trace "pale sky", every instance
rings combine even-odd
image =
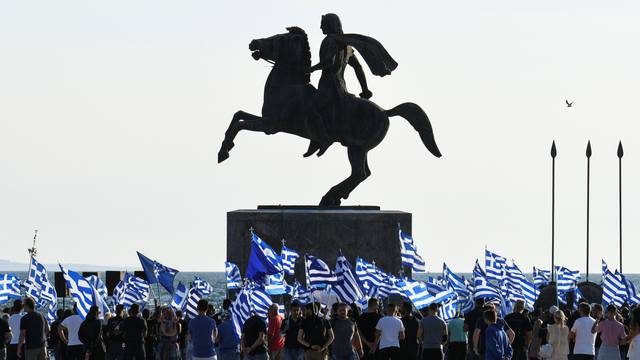
[[[320,15],[333,11],[341,17],[345,31],[371,35],[383,43],[400,65],[392,75],[381,79],[366,72],[375,103],[387,109],[407,100],[420,104],[430,117],[443,158],[431,157],[412,128],[402,118],[393,118],[386,140],[368,155],[373,175],[354,191],[345,205],[379,205],[384,209],[413,212],[413,236],[431,271],[440,271],[443,260],[456,271],[469,272],[486,245],[530,272],[533,265],[550,268],[550,143],[557,141],[557,263],[584,271],[586,141],[592,139],[591,272],[598,272],[601,257],[617,268],[618,248],[617,141],[625,145],[624,198],[625,273],[640,271],[631,254],[640,252],[638,212],[640,201],[640,145],[637,101],[640,78],[640,4],[636,1],[534,1],[490,0],[391,2],[387,1],[151,1],[4,1],[0,3],[0,252],[0,259],[25,262],[34,227],[40,229],[39,255],[42,262],[85,263],[126,266],[138,265],[136,250],[180,270],[222,271],[225,258],[226,211],[266,204],[316,204],[327,190],[349,174],[346,149],[336,144],[321,158],[302,159],[308,141],[289,135],[239,134],[229,160],[218,166],[215,158],[226,127],[236,109],[259,114],[262,103],[262,89],[270,68],[264,61],[254,62],[247,47],[250,40],[282,33],[287,26],[298,25],[308,32],[315,64],[321,39]],[[361,92],[351,72],[346,79],[352,92]],[[576,101],[572,109],[564,107],[565,98]]]

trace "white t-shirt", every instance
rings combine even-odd
[[[82,318],[78,315],[72,315],[63,320],[61,324],[63,326],[68,330],[68,345],[70,346],[83,345],[81,341],[79,340],[78,335],[78,331],[82,322],[83,322]]]
[[[592,333],[592,328],[596,320],[589,316],[587,317],[581,317],[576,320],[571,330],[573,332],[576,334],[575,344],[574,349],[574,354],[595,355],[595,344],[596,334]]]
[[[379,320],[375,328],[381,332],[380,336],[379,349],[382,349],[390,347],[400,347],[399,340],[399,333],[405,330],[402,322],[399,318],[391,316],[385,316]]]
[[[21,314],[13,314],[15,315],[11,315],[8,321],[11,330],[12,336],[10,344],[15,345],[19,344],[20,328],[20,322],[23,315]]]

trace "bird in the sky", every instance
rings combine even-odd
[[[573,103],[573,102],[574,101],[570,102],[567,100],[565,100],[566,106],[570,108],[571,106],[572,108]]]

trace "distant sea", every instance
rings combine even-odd
[[[176,277],[174,284],[175,287],[180,281],[188,287],[196,275],[205,280],[211,284],[214,290],[209,299],[218,310],[221,306],[222,302],[226,296],[226,280],[224,272],[179,272]],[[160,287],[160,304],[168,304],[171,300],[171,296],[166,290]],[[626,274],[626,277],[638,287],[640,287],[640,274]],[[415,274],[414,279],[425,281],[429,275],[436,277],[441,275],[441,273],[430,273],[426,274]],[[148,306],[152,306],[159,290],[155,283],[152,287],[152,294]],[[601,279],[601,274],[590,274],[589,280],[596,283],[600,283]],[[68,307],[72,304],[73,300],[69,298],[64,299],[60,298],[58,302],[61,307],[63,303]],[[13,272],[22,279],[26,278],[27,272]],[[466,278],[471,278],[472,273],[458,273]],[[54,274],[49,272],[49,278],[53,285],[54,278]],[[104,282],[104,272],[98,272],[102,279]],[[581,282],[585,280],[585,275],[582,274]],[[531,273],[526,275],[531,281]]]

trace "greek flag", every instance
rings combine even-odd
[[[99,295],[105,300],[108,296],[107,288],[100,278],[96,275],[91,275],[86,277],[87,281],[94,287]]]
[[[526,306],[530,309],[533,309],[534,304],[538,297],[539,293],[537,286],[525,279],[520,281],[520,289],[524,298]]]
[[[457,297],[454,295],[447,300],[442,303],[442,305],[440,313],[441,316],[444,321],[448,321],[455,318],[457,314],[458,310],[457,311],[458,302]]]
[[[322,260],[316,257],[307,254],[306,259],[306,272],[308,280],[309,285],[313,288],[322,289],[326,287],[327,285],[332,284],[337,280],[336,276],[327,264]]]
[[[402,265],[411,267],[412,270],[416,272],[426,272],[426,266],[425,262],[422,257],[418,254],[417,249],[415,245],[411,236],[405,233],[399,228],[399,236],[401,252]]]
[[[533,276],[534,284],[539,288],[543,286],[545,286],[549,283],[551,275],[551,271],[549,270],[542,270],[538,268],[534,267],[533,268]]]
[[[154,260],[153,266],[153,270],[156,277],[159,283],[172,295],[174,291],[173,284],[175,277],[178,272],[178,270],[168,267]]]
[[[483,298],[488,298],[499,299],[501,295],[495,287],[488,282],[486,278],[478,276],[474,278],[474,299]]]
[[[39,307],[46,307],[49,303],[57,301],[57,295],[54,288],[48,280],[46,268],[33,257],[31,259],[30,268],[27,280],[23,283],[23,287],[27,296],[30,296],[36,303]]]
[[[519,286],[522,281],[526,281],[526,278],[524,274],[515,263],[512,259],[511,263],[506,265],[505,269],[506,275],[509,279],[512,282]]]
[[[94,289],[88,281],[78,273],[67,269],[60,265],[59,265],[65,279],[70,294],[75,301],[77,308],[78,314],[84,320],[91,306],[94,305]]]
[[[384,276],[384,280],[383,285],[377,288],[377,297],[384,299],[390,296],[395,295],[404,296],[404,292],[402,288],[397,284],[401,281],[394,276],[394,275],[383,272]]]
[[[430,294],[425,283],[418,281],[406,278],[398,282],[398,284],[404,292],[405,296],[411,301],[418,310],[426,307],[433,303],[440,303],[456,295],[455,293],[450,289],[434,295]]]
[[[367,262],[361,258],[357,257],[356,262],[355,274],[359,285],[367,297],[375,297],[379,287],[385,286],[385,281],[384,274],[373,264]]]
[[[475,265],[473,271],[473,277],[479,277],[486,278],[487,276],[485,272],[482,268],[477,259],[476,260]]]
[[[471,296],[471,294],[468,288],[464,278],[455,274],[444,262],[443,265],[443,272],[444,278],[446,282],[447,288],[451,289],[455,291],[459,298],[467,298]]]
[[[353,273],[351,266],[346,258],[342,255],[337,258],[335,271],[337,279],[336,283],[332,286],[334,291],[342,302],[350,304],[364,297],[364,296]]]
[[[284,273],[278,273],[280,274],[269,275],[265,277],[264,290],[270,295],[282,295],[286,293],[286,282],[284,278]]]
[[[134,303],[144,306],[149,298],[150,291],[150,287],[149,283],[145,280],[130,274],[126,272],[124,281],[124,294],[122,298],[125,308],[129,308]]]
[[[195,318],[198,314],[197,308],[197,304],[203,297],[201,293],[193,286],[192,286],[187,294],[185,305],[185,312],[189,318]]]
[[[295,272],[294,270],[296,262],[300,256],[298,252],[292,249],[287,248],[283,243],[280,256],[281,257],[282,265],[283,269],[287,275],[293,276]]]
[[[174,292],[170,306],[176,310],[182,310],[184,307],[186,300],[188,292],[185,285],[181,282],[179,282]]]
[[[232,304],[231,309],[232,319],[236,336],[238,341],[240,340],[243,326],[247,319],[249,319],[252,315],[250,304],[250,297],[248,288],[246,286],[241,288],[240,292],[237,294],[236,299]]]
[[[203,297],[207,297],[213,293],[213,287],[206,281],[197,276],[195,276],[193,281],[192,288],[195,288]]]
[[[556,266],[557,282],[557,292],[562,293],[568,292],[576,288],[577,282],[580,278],[580,272],[577,270],[573,271],[565,267],[560,266]]]
[[[438,293],[446,290],[447,286],[446,282],[442,281],[440,280],[442,279],[437,279],[430,276],[428,276],[426,284],[429,292],[432,294]]]
[[[228,290],[236,289],[240,289],[242,286],[242,280],[241,276],[240,271],[236,264],[227,261],[225,263],[225,267],[227,287]]]
[[[124,296],[126,288],[125,282],[123,281],[119,281],[114,288],[112,296],[112,299],[115,304],[124,304]]]
[[[635,285],[623,275],[621,275],[625,281],[627,292],[627,303],[631,305],[632,306],[640,304],[640,294],[637,289]]]
[[[256,281],[262,281],[265,275],[272,275],[280,273],[283,271],[282,261],[280,256],[265,242],[252,231],[252,242],[251,251],[246,272],[246,277],[251,280]]]
[[[488,250],[485,250],[485,263],[486,279],[489,281],[501,281],[504,269],[507,263],[506,258],[500,256]]]
[[[608,270],[608,266],[606,262],[602,258],[601,262],[603,278],[604,278],[604,277]]]
[[[6,303],[12,299],[21,299],[20,285],[20,281],[18,277],[14,274],[0,274],[0,304]]]
[[[268,309],[272,303],[271,299],[263,287],[255,284],[250,287],[250,293],[251,307],[254,314],[266,320],[268,315]]]
[[[622,276],[618,272],[612,273],[610,270],[606,269],[606,271],[603,275],[603,292],[602,299],[603,303],[608,305],[613,304],[619,307],[625,302],[627,295],[627,291],[626,284]]]
[[[312,295],[310,291],[303,286],[297,281],[294,284],[293,288],[292,301],[296,300],[299,302],[303,305],[307,304],[307,303],[311,302]]]

